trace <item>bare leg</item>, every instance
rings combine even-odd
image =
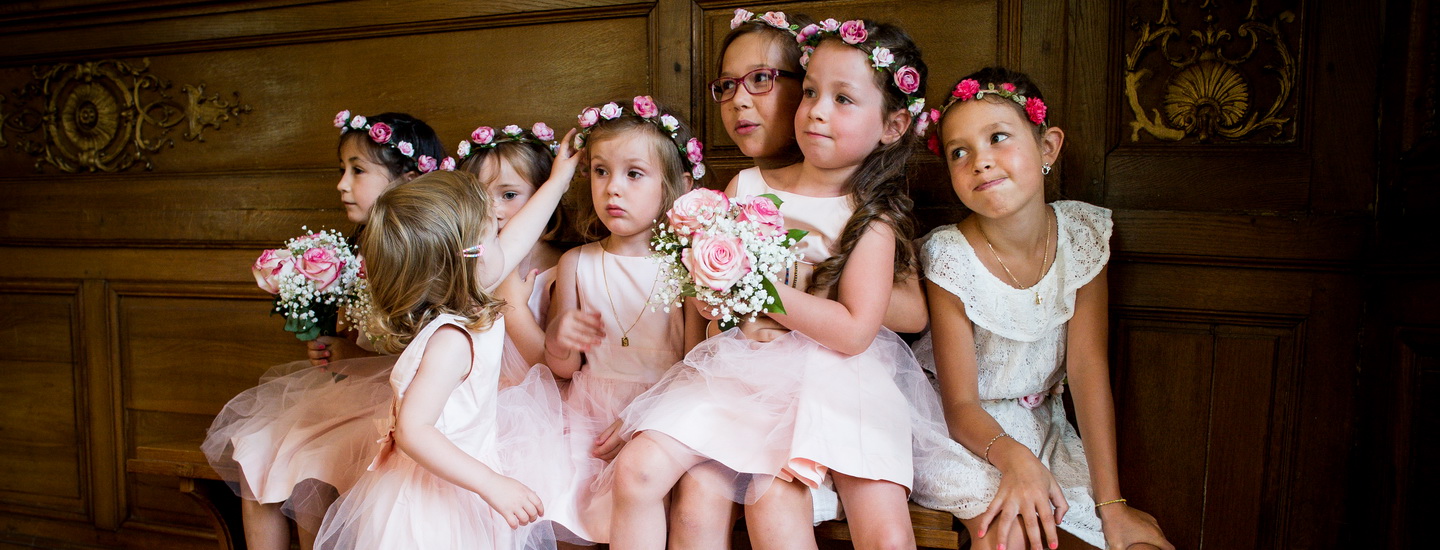
[[[685,463],[680,463],[647,433],[642,432],[631,440],[615,459],[614,506],[611,528],[611,547],[629,550],[663,550],[666,544],[666,497],[681,477],[698,459]]]
[[[847,520],[856,550],[870,550],[915,549],[916,545],[907,503],[908,497],[906,488],[892,482],[851,477],[832,471],[832,477],[846,512]]]
[[[816,545],[812,521],[813,513],[810,489],[799,481],[786,482],[776,479],[756,502],[746,507],[746,524],[752,547],[756,550],[766,550],[815,549]]]
[[[683,475],[672,493],[670,513],[670,534],[668,545],[671,550],[729,550],[732,531],[739,507],[732,501],[711,491],[707,491],[695,477],[687,473]]]
[[[242,518],[247,547],[252,550],[288,550],[290,541],[289,520],[281,513],[281,503],[264,504],[248,499],[242,499]]]
[[[985,528],[986,534],[985,538],[979,538],[975,535],[980,532],[982,528],[980,516],[973,518],[960,520],[970,534],[972,550],[996,550],[1002,541],[1006,550],[1023,550],[1027,548],[1023,528],[1012,528],[1008,535],[1008,540],[1000,541],[998,532],[990,528]]]

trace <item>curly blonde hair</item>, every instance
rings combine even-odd
[[[479,331],[487,330],[499,316],[504,302],[483,289],[477,279],[481,259],[462,257],[462,250],[481,243],[495,225],[489,197],[470,173],[458,171],[434,171],[385,191],[376,201],[360,244],[361,253],[365,259],[372,304],[369,333],[375,336],[378,349],[388,353],[396,353],[404,349],[419,331],[441,314],[453,314],[465,318],[467,328]]]

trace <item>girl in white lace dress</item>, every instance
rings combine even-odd
[[[1122,497],[1116,467],[1115,424],[1106,356],[1107,294],[1105,268],[1112,225],[1109,210],[1076,201],[1044,202],[1044,178],[1059,155],[1064,133],[1048,125],[1041,93],[1025,75],[996,68],[983,70],[960,80],[941,114],[930,146],[945,158],[955,193],[974,214],[957,224],[939,227],[925,238],[920,257],[928,284],[933,339],[916,343],[921,356],[931,344],[951,440],[937,442],[943,451],[917,456],[915,502],[954,513],[972,534],[975,548],[1056,548],[1058,527],[1099,548],[1171,548],[1152,516],[1130,507]],[[1068,376],[1085,445],[1067,420],[1059,394]]]

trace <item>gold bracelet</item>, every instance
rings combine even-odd
[[[989,455],[992,447],[999,439],[1008,437],[1014,440],[1013,436],[1003,431],[1001,433],[995,436],[988,442],[984,452],[984,458],[987,463],[994,464],[989,460]]]
[[[1111,504],[1122,503],[1128,502],[1128,500],[1124,498],[1117,499],[1098,503],[1093,507],[1097,509],[1103,506]]]

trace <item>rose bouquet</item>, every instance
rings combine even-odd
[[[708,308],[711,315],[720,318],[722,328],[734,327],[742,319],[754,320],[761,312],[785,313],[772,278],[800,259],[791,247],[808,233],[802,230],[785,230],[778,196],[768,194],[732,200],[722,192],[701,188],[680,196],[656,227],[650,245],[661,265],[661,279],[651,302],[666,309],[680,306],[683,298],[693,296]]]
[[[286,319],[284,329],[295,334],[301,341],[310,341],[322,336],[337,336],[337,322],[342,307],[346,324],[363,328],[369,309],[369,294],[362,263],[340,233],[335,230],[316,232],[307,230],[307,234],[288,240],[283,248],[264,251],[252,266],[251,270],[259,287],[276,296],[272,313],[281,313]]]

